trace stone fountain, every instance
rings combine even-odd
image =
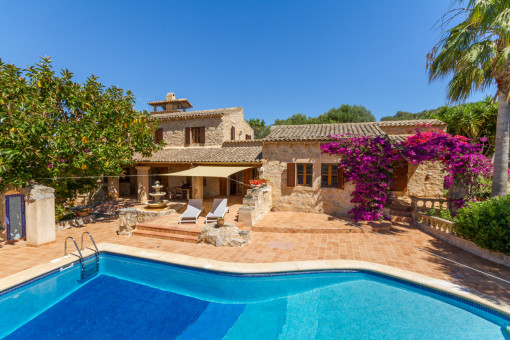
[[[145,208],[153,209],[154,208],[166,208],[168,203],[168,201],[166,200],[162,200],[162,196],[166,195],[166,192],[162,192],[160,191],[163,186],[159,184],[161,183],[158,181],[156,181],[154,186],[151,187],[156,191],[148,194],[153,198],[153,200],[149,201],[146,207]]]

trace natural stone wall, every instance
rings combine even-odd
[[[204,198],[206,198],[215,197],[220,195],[220,178],[214,177],[204,177]]]
[[[235,130],[236,136],[235,140],[246,140],[246,134],[252,135],[252,139],[254,139],[254,131],[244,118],[244,114],[242,108],[241,107],[239,111],[223,116],[223,137],[225,141],[231,141],[231,127],[235,125]]]
[[[267,187],[258,189],[248,189],[246,195],[243,199],[243,206],[239,208],[238,215],[239,213],[238,220],[246,225],[246,226],[250,227],[254,225],[259,221],[271,210],[272,206],[272,196],[271,187]]]
[[[82,217],[78,217],[68,220],[60,221],[55,223],[55,227],[56,231],[58,231],[71,228],[77,228],[84,227],[86,223],[87,224],[92,223],[95,221],[95,215],[89,215]]]
[[[354,187],[352,183],[346,182],[344,189],[332,188],[321,188],[321,163],[337,164],[341,157],[321,154],[320,146],[319,142],[309,143],[298,142],[274,143],[265,142],[263,148],[263,169],[261,177],[269,180],[272,188],[272,198],[273,204],[277,209],[306,212],[320,212],[338,216],[346,216],[350,210],[354,207],[350,202],[351,198],[350,195]],[[313,185],[310,187],[301,186],[287,187],[287,163],[313,163]]]
[[[223,133],[222,119],[221,115],[216,117],[194,118],[195,119],[190,118],[185,120],[165,120],[160,122],[160,128],[164,128],[163,135],[163,140],[167,146],[176,147],[185,147],[185,128],[190,127],[198,127],[205,126],[205,144],[195,144],[195,146],[199,145],[212,146],[221,144],[224,138]],[[186,147],[193,147],[194,144],[191,145]]]
[[[434,197],[443,196],[444,181],[443,164],[440,162],[425,162],[425,163],[418,165],[409,164],[408,171],[408,177],[407,192],[403,193],[407,196],[426,197]]]
[[[225,141],[231,141],[231,127],[235,125],[236,135],[236,140],[246,140],[246,134],[251,135],[253,140],[253,130],[244,118],[243,108],[238,109],[220,116],[195,118],[191,117],[187,119],[182,119],[162,120],[160,123],[160,128],[163,128],[163,140],[167,147],[179,147],[216,146],[220,145]],[[185,129],[188,127],[201,127],[205,126],[205,144],[197,144],[185,145]]]
[[[341,157],[321,154],[319,143],[287,142],[276,143],[272,142],[263,142],[263,170],[262,177],[269,180],[273,191],[273,204],[277,209],[308,212],[320,212],[344,217],[355,206],[350,202],[353,189],[355,184],[347,181],[343,189],[333,188],[321,188],[321,163],[337,164]],[[407,191],[398,194],[407,196],[411,195],[419,197],[436,197],[443,194],[443,186],[444,178],[442,164],[438,163],[427,162],[418,166],[409,164]],[[303,186],[287,187],[287,163],[313,163],[313,185],[309,187]]]

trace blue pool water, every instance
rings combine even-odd
[[[322,272],[267,276],[238,276],[202,271],[110,254],[101,254],[99,275],[85,283],[79,283],[80,269],[78,265],[53,274],[0,296],[0,336],[9,339],[53,339],[57,338],[80,339],[349,339],[510,339],[503,329],[510,324],[505,318],[447,297],[413,287],[403,283],[366,272]]]

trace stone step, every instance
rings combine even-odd
[[[171,226],[171,227],[140,223],[141,224],[137,224],[136,230],[141,231],[148,231],[169,234],[180,235],[195,236],[199,236],[203,228],[202,227],[178,226]]]
[[[412,213],[411,212],[403,211],[390,211],[390,215],[393,216],[411,217],[412,217]]]
[[[159,232],[142,230],[136,230],[134,231],[133,232],[133,236],[145,237],[152,238],[170,240],[189,243],[197,243],[199,237],[195,236],[183,235],[175,234],[171,234],[163,232]]]
[[[404,216],[398,216],[395,215],[391,216],[391,221],[394,222],[406,222],[411,223],[413,221],[412,217]]]
[[[413,207],[404,205],[398,204],[393,203],[389,205],[390,212],[391,211],[408,211],[408,212],[412,211],[412,208]]]

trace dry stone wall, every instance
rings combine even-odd
[[[321,188],[321,164],[337,164],[341,158],[334,156],[321,154],[320,143],[305,143],[301,142],[271,143],[265,142],[263,148],[263,172],[262,177],[269,180],[272,188],[273,196],[273,204],[277,209],[294,211],[309,212],[320,212],[338,216],[344,216],[354,207],[350,202],[350,195],[355,187],[350,183],[346,183],[344,189],[332,188]],[[287,163],[313,163],[313,183],[311,187],[301,186],[287,187]]]
[[[223,141],[223,134],[222,117],[218,116],[214,117],[182,119],[163,120],[160,124],[160,128],[163,128],[163,140],[167,147],[185,147],[185,128],[190,127],[198,127],[205,126],[205,143],[198,145],[212,146],[221,144]]]
[[[408,170],[408,179],[407,192],[403,193],[407,196],[426,197],[434,197],[443,196],[444,178],[444,173],[443,171],[444,167],[441,162],[426,162],[419,165],[410,164]]]
[[[350,182],[345,183],[344,189],[332,188],[321,188],[321,164],[331,163],[336,164],[340,161],[340,157],[321,154],[320,143],[286,142],[265,142],[263,146],[263,172],[262,177],[269,180],[273,190],[273,205],[279,209],[284,210],[308,212],[320,212],[338,216],[345,216],[355,206],[350,202],[354,184]],[[407,196],[411,195],[419,197],[435,197],[442,195],[444,179],[442,164],[438,162],[434,163],[427,162],[418,166],[409,164],[407,191],[396,194]],[[287,163],[313,163],[313,183],[311,187],[301,186],[287,187]]]

